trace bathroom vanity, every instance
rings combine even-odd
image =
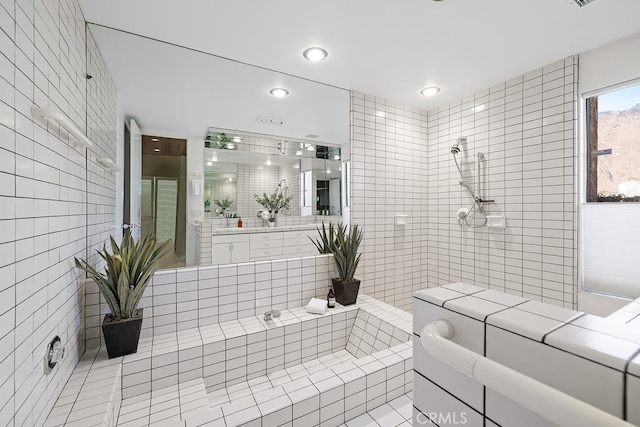
[[[253,261],[259,261],[316,255],[317,249],[308,237],[317,237],[317,224],[307,224],[305,225],[277,227],[227,228],[212,229],[206,234],[210,236],[210,243],[204,239],[200,254],[200,265],[212,265],[231,264]]]

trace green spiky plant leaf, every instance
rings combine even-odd
[[[112,237],[110,237],[111,255],[107,250],[106,243],[102,250],[96,251],[105,262],[104,274],[88,264],[86,260],[75,258],[76,267],[87,273],[88,277],[94,280],[109,306],[112,315],[117,319],[128,319],[133,315],[150,279],[157,268],[160,258],[167,253],[165,249],[169,242],[164,243],[156,248],[157,240],[154,236],[146,236],[136,243],[132,236],[128,235],[123,237],[120,247]]]
[[[314,240],[310,235],[309,238],[316,247],[320,254],[333,254],[336,242],[336,226],[331,222],[327,228],[323,222],[322,224],[322,231],[320,228],[316,227],[320,237]]]
[[[327,228],[323,222],[322,229],[318,228],[319,238],[315,240],[311,239],[318,250],[321,254],[333,253],[337,268],[340,280],[345,281],[352,281],[362,256],[358,252],[359,246],[363,237],[363,230],[357,225],[348,226],[341,223],[336,225],[331,222]]]

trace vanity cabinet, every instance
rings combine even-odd
[[[216,265],[252,261],[258,261],[309,256],[317,254],[317,249],[308,238],[317,236],[317,230],[311,230],[255,232],[242,234],[212,235],[212,264]]]
[[[221,236],[214,236],[212,242],[212,265],[248,262],[250,259],[250,242],[249,235],[223,235]]]

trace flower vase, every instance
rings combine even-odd
[[[270,212],[269,221],[269,226],[272,227],[277,227],[278,225],[278,213],[276,212]]]

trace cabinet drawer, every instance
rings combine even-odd
[[[287,246],[283,247],[282,251],[283,257],[288,258],[295,258],[308,256],[315,255],[319,255],[317,250],[309,241],[309,246]]]
[[[250,260],[271,259],[276,259],[282,256],[282,248],[258,249],[254,249],[252,248],[250,252]]]
[[[282,239],[282,232],[265,232],[261,233],[256,233],[250,234],[250,240],[253,244],[253,242],[268,241],[281,241]]]
[[[296,246],[305,247],[308,245],[313,247],[313,242],[306,236],[298,238],[294,239],[288,239],[283,240],[283,247],[287,247]]]
[[[249,242],[249,234],[243,234],[241,235],[216,235],[212,236],[212,243],[215,244],[227,243],[242,242]]]
[[[302,231],[297,231],[285,232],[284,235],[285,239],[291,238],[294,239],[303,238],[307,239],[309,235],[310,236],[314,237],[318,235],[318,232],[315,230],[300,230]]]
[[[282,241],[273,242],[269,241],[259,242],[253,242],[253,240],[250,244],[250,249],[253,250],[271,250],[273,249],[281,251],[282,249]]]
[[[257,241],[251,240],[250,245],[251,250],[278,248],[282,248],[283,241],[280,239],[276,240],[259,240]]]

